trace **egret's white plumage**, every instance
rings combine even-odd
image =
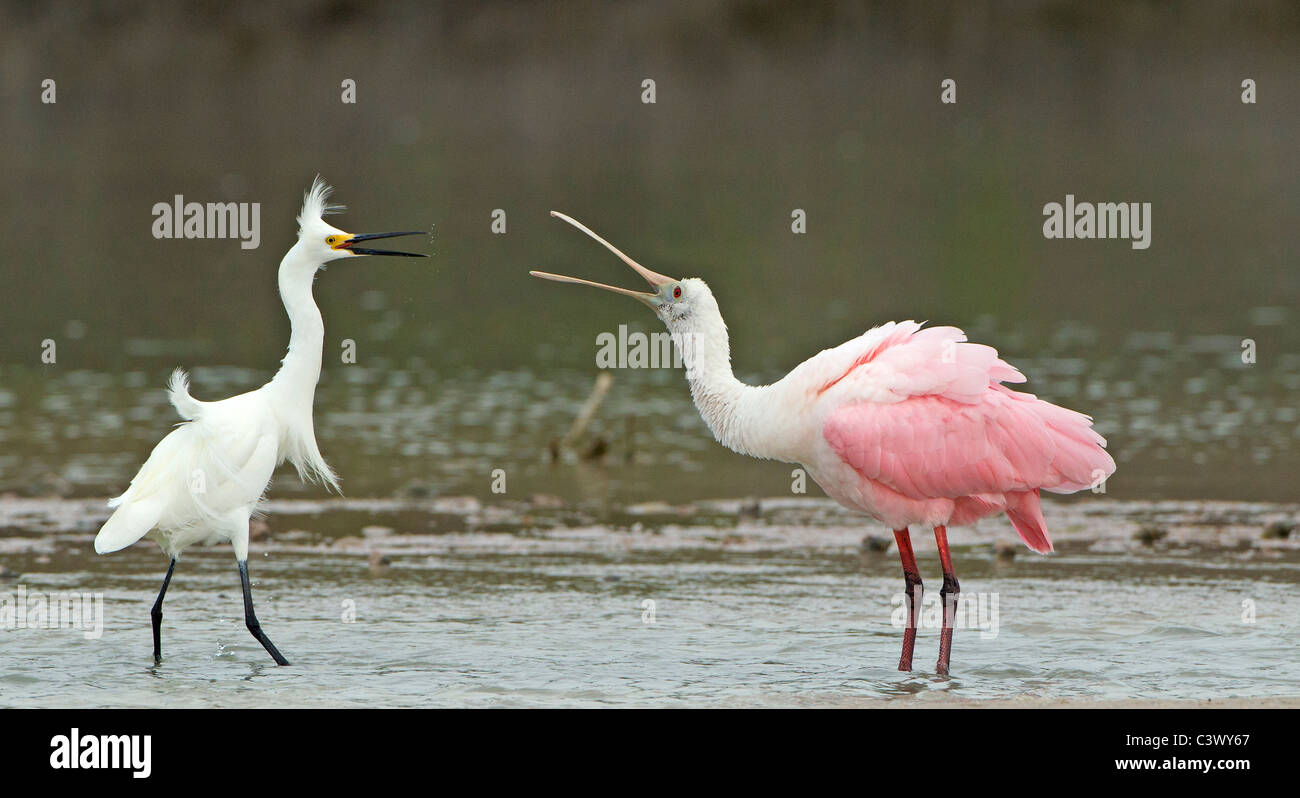
[[[311,292],[315,273],[328,260],[352,255],[324,244],[330,235],[349,235],[323,221],[323,214],[337,209],[327,204],[330,188],[318,178],[306,195],[299,218],[299,240],[284,257],[279,268],[279,290],[292,324],[289,349],[275,378],[256,390],[218,401],[203,402],[190,395],[188,376],[179,368],[171,375],[167,396],[183,421],[158,444],[124,493],[109,502],[115,510],[94,541],[97,553],[117,551],[148,535],[174,558],[190,545],[231,540],[238,560],[247,559],[248,521],[257,508],[277,466],[288,459],[305,481],[317,481],[337,491],[338,479],[321,454],[314,435],[312,403],[321,368],[324,326]]]
[[[391,233],[354,236],[326,223],[323,216],[342,208],[327,204],[331,189],[318,177],[306,194],[298,219],[298,240],[281,261],[278,274],[279,291],[292,327],[287,354],[274,378],[260,388],[219,401],[200,401],[190,394],[188,375],[179,368],[172,375],[166,391],[182,422],[157,445],[123,494],[109,502],[114,511],[97,535],[94,547],[99,554],[117,551],[147,536],[158,543],[174,562],[188,546],[230,540],[245,582],[246,616],[252,631],[255,625],[246,578],[250,518],[256,511],[277,466],[290,461],[303,481],[314,481],[338,491],[338,479],[320,452],[314,433],[312,400],[320,374],[324,332],[323,321],[311,291],[316,272],[328,261],[370,255],[409,255],[401,252],[356,248],[355,242],[416,233]],[[159,657],[158,628],[162,593],[155,608],[155,657]],[[258,630],[253,631],[278,661],[282,660]]]

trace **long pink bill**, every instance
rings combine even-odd
[[[612,252],[647,281],[654,288],[676,282],[675,279],[650,270],[638,263],[590,229],[576,220],[560,212],[552,211],[551,215],[564,221],[580,230]],[[573,277],[532,270],[529,275],[549,280],[590,286],[632,297],[652,306],[657,295],[653,293],[640,292]]]

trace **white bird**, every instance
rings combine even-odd
[[[261,629],[253,608],[247,564],[250,518],[256,511],[276,467],[288,459],[305,482],[314,481],[338,490],[338,479],[319,451],[313,429],[313,398],[321,370],[324,329],[322,317],[311,292],[316,272],[331,260],[369,255],[424,256],[408,253],[355,247],[366,240],[421,234],[412,232],[353,235],[325,223],[323,215],[343,209],[326,203],[331,189],[318,177],[305,196],[298,222],[298,240],[282,259],[278,273],[279,292],[292,325],[288,351],[273,379],[258,389],[219,401],[201,401],[190,396],[188,376],[179,368],[172,374],[168,389],[170,401],[184,420],[156,446],[125,492],[108,503],[116,509],[94,539],[96,553],[115,552],[147,536],[159,544],[171,561],[151,614],[155,664],[161,660],[160,631],[163,600],[179,556],[189,546],[230,540],[238,563],[247,628],[280,666],[289,664]]]

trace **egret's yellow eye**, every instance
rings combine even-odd
[[[337,245],[342,239],[342,237],[335,235],[333,235],[326,238],[325,241],[329,246],[333,247]]]

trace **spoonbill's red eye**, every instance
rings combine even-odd
[[[678,300],[682,294],[682,290],[680,286],[675,286],[673,290],[673,297]]]

